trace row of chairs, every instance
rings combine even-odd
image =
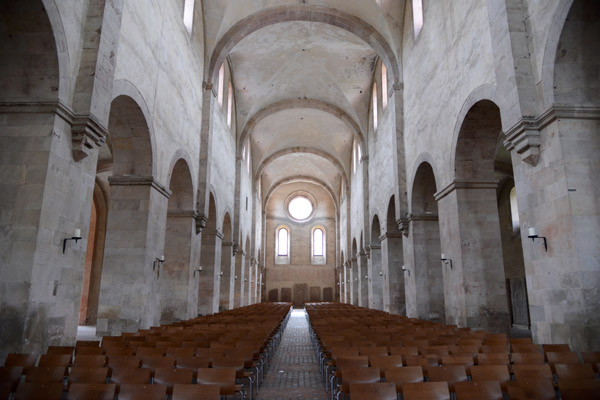
[[[218,399],[219,397],[240,395],[245,399],[244,380],[248,381],[250,400],[257,389],[260,377],[280,339],[291,309],[290,303],[262,303],[212,315],[115,336],[105,336],[101,341],[77,342],[75,346],[50,346],[45,354],[40,356],[33,354],[9,354],[0,372],[0,398],[35,399],[67,398],[72,399],[132,399],[197,398]],[[219,390],[215,398],[215,387]]]
[[[600,381],[597,376],[600,359],[600,353],[572,353],[568,345],[536,345],[528,338],[509,340],[505,334],[497,334],[393,315],[380,311],[361,308],[345,304],[311,303],[307,307],[313,341],[320,361],[323,381],[332,398],[348,396],[353,400],[364,398],[390,398],[392,386],[394,399],[398,396],[407,399],[444,399],[452,397],[456,399],[557,399],[585,399],[600,397]],[[378,390],[385,384],[389,397],[363,397],[356,391]]]

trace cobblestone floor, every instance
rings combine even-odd
[[[257,400],[328,400],[329,396],[324,389],[320,376],[319,367],[310,337],[308,323],[304,310],[293,310],[283,335],[282,340],[274,356],[269,369],[265,375],[264,382],[259,389]]]

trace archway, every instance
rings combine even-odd
[[[232,285],[231,284],[231,276],[233,251],[233,239],[231,219],[229,213],[226,213],[224,217],[222,225],[223,231],[223,236],[224,236],[221,248],[221,270],[219,278],[220,278],[220,294],[219,311],[228,310],[232,308],[232,305],[230,301]]]
[[[164,251],[165,260],[159,281],[161,302],[161,313],[160,320],[161,324],[167,324],[175,321],[184,320],[194,316],[196,311],[196,305],[190,303],[190,287],[193,272],[191,268],[191,244],[195,226],[194,211],[193,185],[189,166],[183,159],[179,159],[175,164],[171,173],[169,188],[172,193],[168,203]]]
[[[405,300],[404,275],[401,269],[403,262],[403,252],[402,235],[398,228],[396,221],[395,202],[394,196],[389,200],[386,223],[386,230],[382,238],[381,244],[382,248],[382,267],[384,271],[384,292],[389,293],[384,298],[384,310],[394,314],[405,315],[406,311]]]
[[[411,208],[407,255],[405,265],[408,270],[406,278],[406,309],[408,317],[414,317],[441,322],[445,322],[445,313],[444,278],[440,258],[440,228],[438,220],[438,208],[434,196],[436,192],[436,180],[431,164],[424,162],[418,166],[413,182],[411,201]]]
[[[220,271],[221,241],[223,237],[221,232],[217,230],[217,218],[216,203],[212,193],[210,193],[209,202],[208,218],[205,227],[202,231],[201,246],[201,261],[202,271],[198,273],[199,278],[198,287],[198,314],[203,315],[209,315],[218,312],[219,300],[219,288],[218,278]]]
[[[368,278],[369,276],[369,299],[368,303],[370,308],[379,310],[383,310],[384,287],[383,286],[384,272],[382,268],[381,257],[381,241],[380,243],[381,230],[378,217],[376,214],[373,218],[371,233],[371,243],[369,247],[370,252]]]

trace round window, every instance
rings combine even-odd
[[[313,205],[311,201],[307,197],[301,196],[295,196],[288,204],[288,212],[292,218],[298,221],[304,221],[308,219],[312,215],[313,211]]]

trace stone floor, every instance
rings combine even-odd
[[[265,375],[264,382],[259,389],[257,400],[328,400],[329,396],[324,389],[319,372],[319,367],[309,333],[309,327],[305,311],[301,309],[294,309],[286,327],[280,344],[273,358],[269,369]]]

